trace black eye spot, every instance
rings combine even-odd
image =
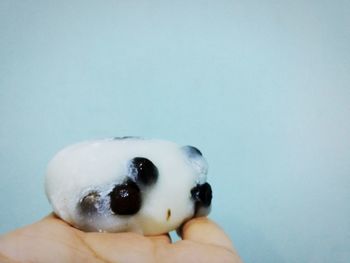
[[[112,192],[109,194],[111,199],[110,204],[111,209],[115,214],[122,215],[131,215],[135,214],[140,210],[142,201],[140,190],[136,183],[131,181],[128,181],[124,183],[115,186]]]
[[[99,193],[95,191],[88,194],[80,200],[80,203],[79,203],[82,214],[83,213],[90,215],[98,212],[98,208],[100,204],[101,198]]]
[[[209,183],[205,183],[201,185],[197,184],[191,191],[191,195],[193,199],[196,203],[196,206],[200,206],[209,207],[211,203],[212,197],[212,191],[211,187]]]
[[[144,185],[151,185],[155,183],[157,181],[158,177],[158,170],[157,168],[149,159],[141,157],[137,157],[131,160],[131,176],[138,182]]]

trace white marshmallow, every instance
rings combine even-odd
[[[211,188],[206,192],[205,199],[210,199],[208,204],[196,210],[199,200],[192,191],[196,186],[206,184],[207,163],[198,150],[192,147],[181,147],[172,142],[160,140],[149,140],[131,137],[125,137],[84,142],[67,147],[57,153],[48,165],[45,184],[46,194],[55,212],[58,216],[72,225],[85,231],[105,231],[109,232],[132,231],[141,233],[145,235],[153,235],[165,233],[177,228],[187,220],[197,215],[206,215],[210,212]],[[134,183],[140,188],[141,202],[140,207],[134,214],[120,215],[111,210],[111,193],[116,186],[124,183],[128,181]],[[145,185],[139,182],[137,177],[130,167],[132,160],[136,157],[145,158],[152,162],[158,172],[158,176],[155,182],[150,185]],[[84,197],[90,194],[90,208],[84,210]]]

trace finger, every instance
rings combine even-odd
[[[156,243],[159,244],[171,244],[171,238],[169,234],[168,233],[166,234],[155,236],[149,236],[149,237],[151,241]]]
[[[182,233],[181,235],[183,240],[188,240],[201,243],[219,246],[224,247],[234,252],[233,244],[223,230],[219,226],[209,219],[205,217],[198,217],[200,218],[195,218],[191,220],[184,224],[182,228]]]
[[[48,223],[53,224],[51,223],[55,224],[59,224],[63,226],[70,226],[68,227],[72,226],[67,222],[63,220],[54,213],[53,212],[44,217],[38,222],[36,223],[41,223],[45,222],[46,225]]]
[[[14,263],[17,262],[7,257],[3,254],[0,253],[0,262],[5,263]]]
[[[59,217],[53,212],[50,213],[44,217],[42,218],[45,219],[56,219]]]

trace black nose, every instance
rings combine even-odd
[[[212,198],[212,191],[211,187],[209,183],[205,183],[203,184],[198,184],[193,188],[191,190],[191,194],[192,198],[195,202],[195,214],[197,214],[200,209],[203,208],[209,208],[211,204]]]

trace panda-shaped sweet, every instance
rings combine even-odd
[[[128,231],[136,232],[146,235],[155,235],[169,232],[177,228],[187,220],[194,217],[207,215],[210,211],[212,195],[211,187],[206,181],[208,167],[206,161],[199,150],[192,146],[185,146],[181,147],[172,142],[161,140],[152,140],[133,137],[118,137],[114,138],[79,143],[65,148],[55,155],[48,165],[45,184],[46,194],[55,212],[58,216],[72,225],[84,231],[117,232]]]

